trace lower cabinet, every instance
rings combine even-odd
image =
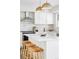
[[[44,49],[44,56],[43,54],[44,59],[58,59],[59,57],[59,41],[58,40],[46,41],[35,41],[31,40],[33,43],[40,47]]]

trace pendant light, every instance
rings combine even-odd
[[[52,9],[52,5],[51,4],[47,2],[47,0],[45,0],[46,2],[42,5],[42,9]]]
[[[41,2],[40,0],[40,4],[36,9],[36,11],[42,11]]]
[[[39,5],[36,9],[36,11],[42,11],[42,7],[40,6]]]
[[[41,4],[41,0],[40,2],[40,6],[37,7],[36,10],[37,11],[47,10],[52,9],[52,5],[50,3],[49,4],[47,0],[45,0],[45,2],[42,6]]]

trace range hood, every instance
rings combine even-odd
[[[20,18],[21,16],[20,20],[23,22],[32,23],[34,23],[34,12],[22,11],[21,14]]]
[[[25,19],[31,20],[32,18],[30,16],[30,12],[25,12]]]

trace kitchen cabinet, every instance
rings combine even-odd
[[[41,37],[40,35],[34,34],[26,34],[24,35],[28,36],[30,41],[40,47],[44,49],[44,59],[58,59],[59,55],[58,57],[59,52],[58,54],[59,48],[58,50],[59,46],[58,48],[59,44],[58,42],[59,42],[57,37],[56,36],[48,35],[45,37]]]
[[[21,22],[20,29],[20,31],[33,31],[33,24],[28,24],[25,22]]]
[[[35,24],[53,24],[53,13],[41,12],[35,12]]]

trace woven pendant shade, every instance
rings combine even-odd
[[[36,8],[36,11],[42,11],[42,7],[40,6]]]
[[[46,1],[46,2],[36,8],[36,11],[39,11],[52,9],[52,5],[51,4],[47,2],[47,0]]]
[[[42,9],[52,9],[52,5],[47,2],[42,5]]]

